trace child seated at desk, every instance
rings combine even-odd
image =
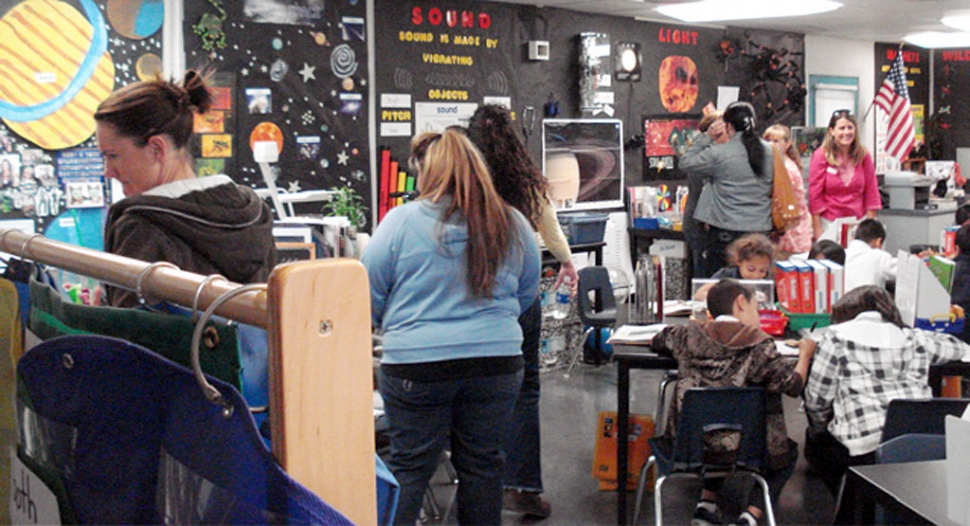
[[[880,287],[885,287],[888,281],[895,281],[897,272],[897,258],[882,249],[886,236],[886,230],[882,223],[875,219],[865,219],[859,223],[856,229],[854,240],[850,242],[846,250],[844,270],[844,289],[846,293],[857,287],[865,285],[876,285]]]
[[[808,258],[818,260],[830,260],[840,265],[844,265],[846,257],[845,250],[840,244],[832,240],[824,239],[814,243],[809,251]]]
[[[671,356],[677,360],[679,377],[674,405],[665,436],[672,439],[676,433],[676,426],[685,390],[696,387],[751,386],[765,388],[767,392],[766,410],[768,461],[764,476],[768,483],[772,499],[776,501],[791,474],[798,455],[797,444],[788,437],[780,393],[795,397],[801,393],[816,344],[809,339],[799,343],[799,357],[797,363],[781,357],[771,336],[761,330],[756,297],[752,289],[734,280],[722,279],[710,289],[707,299],[708,308],[713,320],[665,327],[652,341],[652,347],[657,353]],[[700,501],[694,513],[693,525],[719,524],[720,519],[716,500],[723,478],[705,478]],[[762,515],[764,507],[762,491],[752,491],[749,505],[735,523],[743,525],[755,525]]]
[[[768,237],[762,234],[747,234],[733,241],[726,249],[729,266],[720,269],[710,278],[715,280],[724,278],[754,280],[767,279],[773,263],[774,253],[774,246]],[[694,299],[698,301],[703,301],[708,297],[708,293],[715,284],[713,282],[700,287],[695,294]]]
[[[969,347],[951,335],[908,328],[888,292],[880,286],[866,285],[850,291],[832,307],[831,326],[821,334],[815,359],[805,390],[805,407],[809,425],[806,434],[805,455],[812,469],[820,474],[829,490],[836,496],[843,474],[849,466],[874,463],[874,453],[880,442],[885,416],[890,400],[897,398],[922,399],[933,397],[927,380],[930,365],[961,359]]]

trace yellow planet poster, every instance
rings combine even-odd
[[[115,66],[107,49],[107,35],[103,16],[92,0],[80,0],[84,15],[65,2],[53,0],[25,0],[15,6],[0,19],[0,54],[6,58],[0,62],[0,117],[11,130],[28,140],[46,149],[55,150],[72,147],[86,140],[93,134],[95,125],[93,115],[97,107],[114,89]]]

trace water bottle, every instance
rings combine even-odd
[[[570,309],[571,289],[567,280],[564,279],[556,291],[555,298],[556,307],[554,313],[554,317],[558,319],[563,319],[567,317]]]
[[[657,285],[656,265],[651,256],[645,254],[639,256],[637,266],[635,270],[635,300],[628,317],[630,324],[643,325],[655,323],[655,316],[653,306],[656,301]]]

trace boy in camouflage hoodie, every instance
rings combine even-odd
[[[766,412],[768,463],[763,475],[768,482],[772,500],[777,500],[783,486],[791,474],[798,455],[797,444],[788,437],[784,418],[781,393],[795,397],[800,395],[804,386],[815,347],[812,340],[802,340],[799,345],[799,358],[796,362],[780,355],[771,336],[762,330],[754,290],[736,281],[724,278],[709,291],[707,302],[712,321],[665,327],[652,341],[652,347],[656,352],[674,357],[678,362],[678,380],[673,410],[666,433],[670,439],[674,437],[685,390],[697,387],[763,387],[766,391]],[[700,501],[695,509],[692,526],[702,526],[721,523],[716,500],[723,478],[705,479]],[[748,508],[737,519],[736,524],[755,525],[763,513],[764,505],[761,491],[754,491]]]

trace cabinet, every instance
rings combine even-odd
[[[878,218],[885,226],[887,233],[884,249],[891,254],[895,256],[899,249],[909,254],[910,245],[939,245],[941,241],[941,232],[947,227],[952,225],[954,220],[954,210],[908,210],[884,209],[879,212]]]

